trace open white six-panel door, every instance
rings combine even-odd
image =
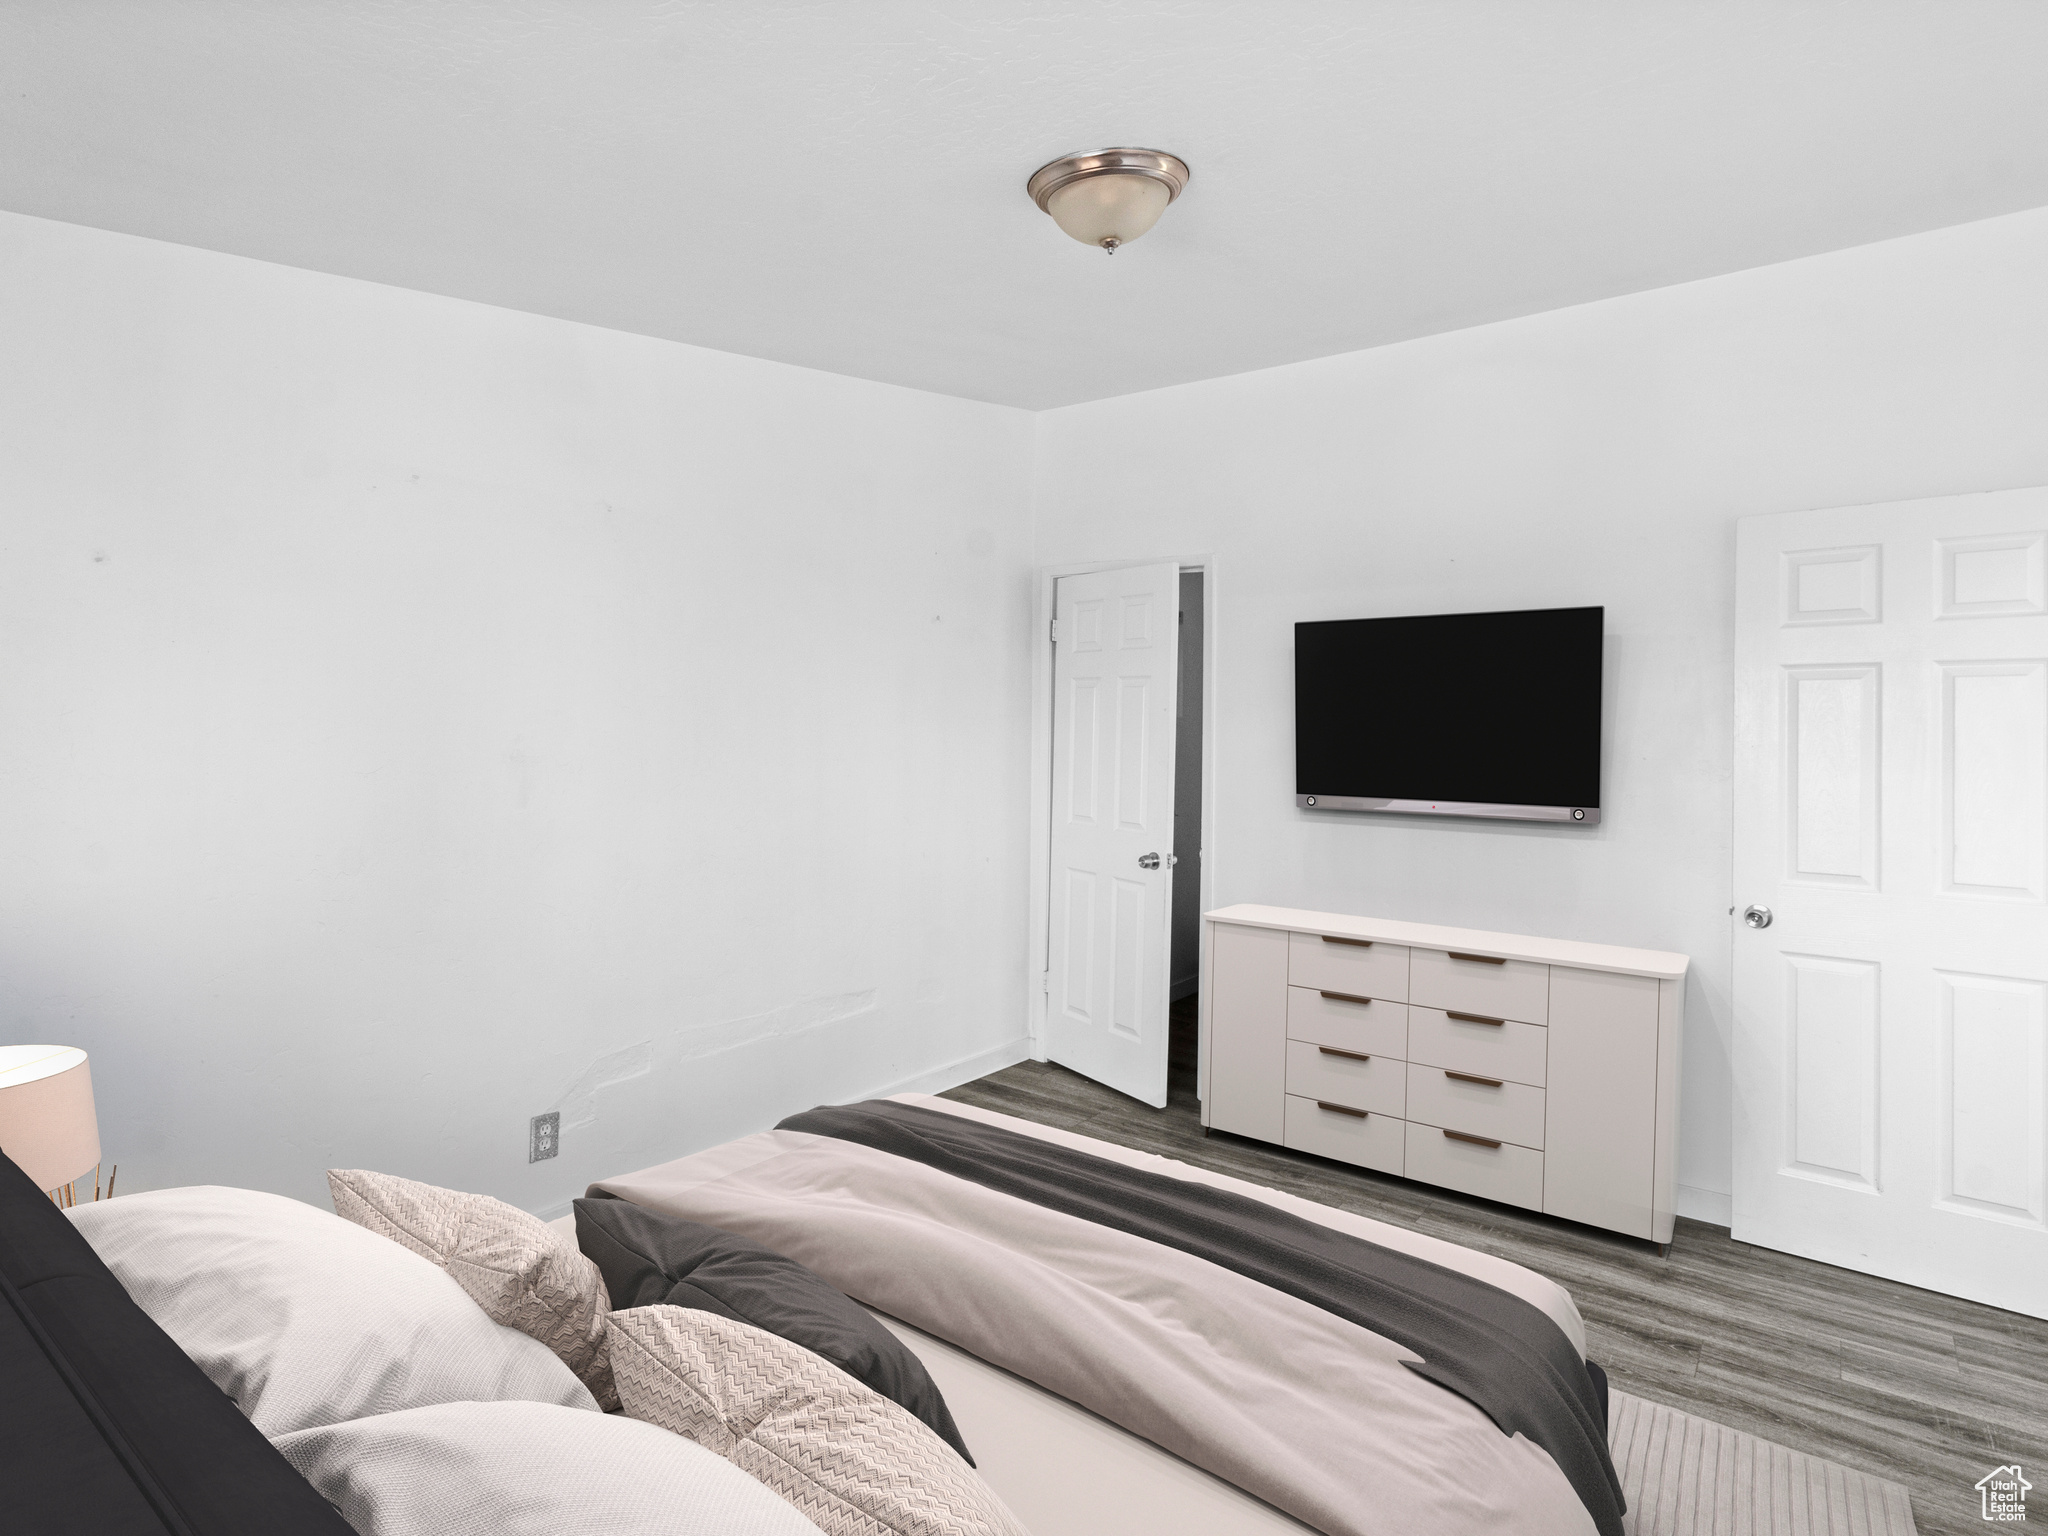
[[[1056,588],[1048,990],[1044,1044],[1047,1057],[1156,1107],[1166,1104],[1174,823],[1179,565],[1162,563],[1061,577]]]
[[[2037,1316],[2048,1316],[2048,488],[1749,518],[1739,524],[1735,758],[1734,903],[1759,912],[1735,928],[1734,1237]]]

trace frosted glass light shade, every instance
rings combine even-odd
[[[1026,192],[1072,239],[1112,252],[1147,232],[1188,184],[1189,168],[1179,157],[1158,150],[1125,147],[1068,155],[1040,167],[1027,181]]]
[[[0,1150],[23,1170],[39,1189],[47,1191],[65,1185],[93,1169],[101,1155],[87,1053],[75,1048],[45,1045],[0,1046]]]
[[[1110,241],[1123,245],[1147,233],[1156,223],[1172,198],[1168,185],[1154,177],[1131,173],[1090,175],[1060,188],[1047,199],[1046,210],[1067,235],[1085,244],[1101,246]]]

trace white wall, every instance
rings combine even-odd
[[[710,1144],[817,1101],[967,1077],[1023,1054],[1029,565],[1214,553],[1205,620],[1218,626],[1215,894],[1680,949],[1694,955],[1681,1176],[1700,1215],[1728,1188],[1729,883],[1730,560],[1736,516],[2048,481],[2048,211],[1343,357],[1032,416],[81,228],[0,215],[0,1036],[74,1041],[93,1051],[106,1145],[127,1189],[217,1179],[318,1198],[324,1166],[370,1164],[553,1209],[591,1178]],[[1304,815],[1291,808],[1290,625],[1299,618],[1598,602],[1610,610],[1607,824],[1595,831]],[[563,1157],[524,1164],[526,1117],[564,1110]]]
[[[1046,564],[1215,552],[1208,615],[1216,629],[1214,898],[1359,912],[1682,951],[1695,957],[1688,1006],[1680,1175],[1687,1212],[1724,1221],[1730,1180],[1729,988],[1730,891],[1731,586],[1734,519],[1746,514],[2048,482],[2048,209],[1373,351],[1069,408],[1039,417],[1035,558]],[[1608,608],[1609,680],[1604,825],[1594,830],[1301,813],[1292,806],[1291,626],[1296,620],[1598,603]]]
[[[370,1165],[550,1210],[594,1178],[714,1143],[816,1102],[966,1078],[1023,1056],[1029,417],[1023,413],[75,227],[0,214],[0,1038],[63,1040],[92,1052],[104,1144],[126,1190],[214,1180],[323,1199],[325,1166]],[[528,1168],[527,1117],[564,1110],[563,1155]]]

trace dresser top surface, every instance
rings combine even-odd
[[[1689,968],[1689,957],[1684,954],[1401,921],[1241,903],[1203,914],[1210,921],[1312,934],[1355,938],[1422,948],[1453,950],[1477,955],[1667,979],[1681,979]]]

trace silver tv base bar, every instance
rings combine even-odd
[[[1448,816],[1563,823],[1576,826],[1599,825],[1602,813],[1598,807],[1582,807],[1423,801],[1336,795],[1296,794],[1297,808],[1332,811],[1355,811]]]

